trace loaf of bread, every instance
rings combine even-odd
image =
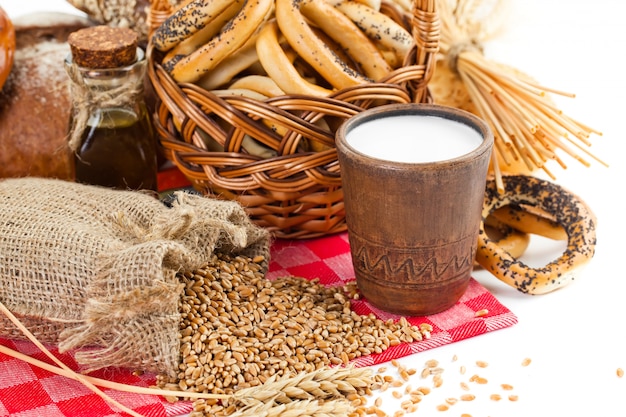
[[[0,5],[0,89],[1,89],[12,68],[14,52],[15,52],[15,33],[12,20]]]
[[[62,13],[35,13],[13,19],[16,42],[13,66],[0,94],[0,178],[32,176],[52,177],[64,179],[73,177],[66,138],[68,131],[71,102],[68,81],[63,62],[69,51],[67,37],[71,32],[90,25],[90,21],[84,17]]]

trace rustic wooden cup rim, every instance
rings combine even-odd
[[[452,165],[473,160],[486,152],[491,151],[494,143],[494,136],[488,124],[481,118],[467,111],[449,106],[427,103],[402,103],[400,104],[390,104],[368,109],[346,120],[338,129],[336,133],[336,144],[338,149],[342,147],[349,149],[353,154],[360,158],[379,161],[389,166],[396,166],[402,169],[427,169],[428,167],[437,168],[443,164]],[[371,121],[386,117],[410,115],[433,116],[462,123],[476,131],[482,139],[479,145],[467,153],[446,159],[422,162],[408,162],[388,160],[365,154],[354,147],[347,141],[348,134],[356,127]]]

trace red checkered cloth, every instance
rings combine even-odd
[[[0,353],[0,417],[44,416],[49,417],[116,417],[124,414],[115,411],[110,405],[78,382],[54,374]],[[367,366],[381,363],[514,325],[517,321],[516,316],[491,295],[478,281],[472,280],[467,291],[455,306],[445,312],[425,317],[407,318],[412,324],[429,323],[433,328],[431,339],[395,346],[382,353],[358,358],[354,363],[358,366]],[[347,234],[343,233],[316,239],[292,241],[278,240],[273,243],[270,268],[268,278],[296,276],[312,279],[317,278],[326,285],[340,285],[354,279]],[[181,402],[172,404],[157,396],[122,393],[110,390],[103,390],[109,395],[123,404],[147,417],[167,417],[183,415],[191,411],[191,402]],[[145,387],[155,384],[155,376],[151,374],[135,375],[130,370],[118,369],[105,369],[91,375],[107,380]],[[0,344],[46,362],[51,362],[31,343],[0,339]],[[384,320],[397,317],[371,307],[365,300],[354,301],[354,310],[360,314],[373,313]],[[60,355],[54,348],[53,353],[74,370],[79,369],[71,354]],[[475,312],[484,309],[489,310],[485,316],[476,317]]]
[[[357,366],[367,366],[374,365],[455,342],[492,331],[511,326],[517,323],[517,318],[508,308],[503,305],[476,280],[471,279],[469,287],[461,298],[452,308],[440,313],[423,317],[407,317],[410,323],[416,325],[427,323],[433,327],[430,339],[394,346],[381,353],[360,357],[352,362]],[[324,285],[342,285],[355,279],[352,265],[347,233],[306,241],[297,241],[277,240],[272,246],[272,259],[268,275],[270,279],[284,276],[297,276],[311,279],[317,277]],[[366,300],[353,301],[353,310],[362,315],[372,313],[384,320],[401,318],[370,305]],[[477,317],[478,310],[487,310],[487,315]]]

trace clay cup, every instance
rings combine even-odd
[[[336,143],[341,174],[349,241],[357,286],[367,301],[384,311],[407,316],[423,316],[437,313],[452,307],[461,297],[468,287],[474,263],[488,168],[493,145],[493,134],[485,122],[471,113],[447,106],[414,103],[385,105],[366,110],[348,119],[337,131]]]

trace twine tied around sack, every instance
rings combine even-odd
[[[129,77],[129,81],[117,85],[105,78],[96,81],[86,78],[81,68],[75,64],[66,61],[66,70],[71,80],[70,87],[70,93],[73,106],[71,114],[71,124],[68,139],[69,148],[75,153],[81,143],[83,133],[88,126],[89,119],[98,109],[109,108],[120,108],[127,107],[135,103],[138,97],[142,95],[144,90],[143,83],[143,77]],[[145,72],[145,61],[135,63],[142,72]]]

